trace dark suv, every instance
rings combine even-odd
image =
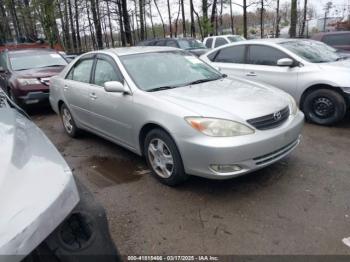
[[[59,53],[54,50],[45,48],[35,48],[33,49],[18,49],[10,50],[6,49],[0,52],[0,87],[18,104],[23,106],[43,102],[48,102],[49,94],[49,82],[51,77],[60,73],[67,64],[67,62]]]
[[[209,51],[201,42],[193,38],[161,38],[159,39],[147,40],[139,43],[138,45],[141,46],[166,46],[178,48],[189,51],[191,53],[199,57],[200,56]]]
[[[326,32],[320,33],[313,35],[312,39],[320,41],[325,43],[340,51],[340,52],[344,52],[345,51],[350,53],[350,31],[337,31],[335,32]]]

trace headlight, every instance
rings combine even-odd
[[[253,134],[255,131],[249,127],[243,124],[234,121],[221,119],[212,118],[192,117],[186,117],[185,120],[195,129],[206,135],[216,137],[229,137]]]
[[[16,80],[20,83],[19,84],[24,86],[27,85],[34,85],[41,84],[41,83],[38,79],[34,79],[35,78],[31,79],[18,79]]]
[[[294,115],[296,115],[298,110],[298,107],[296,103],[294,98],[291,96],[289,96],[290,100],[290,106],[289,104],[291,114]]]

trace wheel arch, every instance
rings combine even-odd
[[[346,103],[347,107],[349,107],[349,102],[345,96],[341,88],[337,87],[327,84],[315,84],[305,89],[301,96],[299,104],[300,109],[303,110],[303,104],[307,95],[314,91],[318,89],[326,89],[334,91],[340,94],[344,99]]]
[[[150,122],[143,125],[139,132],[139,141],[140,153],[143,157],[144,153],[144,145],[145,139],[147,135],[151,130],[156,129],[160,129],[168,134],[172,139],[176,145],[180,153],[180,151],[176,141],[172,135],[171,135],[170,131],[158,123],[152,122]]]

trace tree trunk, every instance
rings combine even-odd
[[[151,1],[149,1],[149,8],[150,16],[151,26],[153,38],[156,38],[156,36],[153,20],[152,5]]]
[[[307,16],[307,0],[304,0],[304,4],[303,17],[302,25],[301,30],[300,36],[302,36],[303,38],[305,31],[305,27]]]
[[[181,1],[182,17],[182,27],[183,35],[185,38],[187,33],[186,30],[186,22],[185,15],[184,4],[184,0],[179,0]]]
[[[123,26],[123,13],[121,1],[117,1],[117,5],[119,17],[118,21],[119,21],[120,32],[120,36],[122,44],[122,46],[126,46],[126,37],[125,32]]]
[[[102,31],[101,27],[101,23],[99,17],[99,11],[98,13],[99,4],[98,0],[90,0],[91,4],[91,13],[92,11],[93,21],[94,25],[96,34],[97,45],[98,49],[103,49]]]
[[[213,0],[212,9],[212,11],[210,21],[210,35],[213,35],[214,31],[214,26],[216,25],[214,25],[217,15],[217,0]]]
[[[178,11],[177,16],[175,22],[175,38],[177,37],[178,31],[178,21],[180,14],[181,4],[181,0],[179,0],[178,7]]]
[[[82,48],[82,46],[80,34],[79,17],[78,2],[79,1],[75,0],[74,5],[75,3],[74,9],[75,7],[75,22],[76,30],[77,44],[78,48],[77,52],[80,53]]]
[[[145,38],[145,34],[144,19],[144,9],[143,11],[144,5],[144,0],[139,0],[139,10],[140,26],[140,39],[142,42]]]
[[[231,24],[230,22],[231,28],[231,33],[234,34],[234,20],[233,15],[232,4],[232,0],[230,0],[229,5],[230,3],[230,20]]]
[[[77,52],[77,41],[75,31],[73,20],[73,14],[72,9],[71,0],[68,0],[68,8],[69,14],[70,26],[72,37],[73,48],[73,52]]]
[[[248,32],[247,17],[247,0],[243,0],[243,29],[244,37],[247,38],[248,38]]]
[[[280,0],[277,0],[276,16],[276,28],[275,37],[278,38],[279,36],[279,32],[280,34],[279,30],[280,16],[280,14],[279,16],[280,12]]]
[[[172,27],[171,14],[170,6],[170,2],[171,1],[167,0],[168,13],[169,21],[169,27],[170,37],[173,37]]]
[[[154,0],[154,3],[156,7],[158,13],[161,20],[162,25],[163,29],[163,36],[166,37],[166,30],[164,21],[160,11],[156,0]]]
[[[107,11],[108,22],[109,26],[110,36],[112,44],[112,47],[115,47],[115,44],[113,34],[113,30],[111,20],[111,14],[109,5],[110,1],[111,0],[104,0],[106,1]],[[119,12],[120,16],[122,13],[123,12]]]
[[[64,3],[64,23],[65,27],[64,28],[64,32],[66,41],[66,49],[68,52],[72,52],[72,48],[70,35],[69,24],[68,7],[67,0],[65,0]]]
[[[291,0],[291,19],[290,28],[289,32],[290,38],[294,38],[296,37],[296,33],[297,17],[297,0]]]
[[[208,11],[208,0],[202,0],[202,10],[203,28],[203,32],[202,39],[204,34],[204,37],[206,37],[208,36],[209,28],[210,24],[209,26]],[[200,16],[196,12],[197,18]],[[217,0],[213,0],[215,1]]]
[[[191,25],[191,36],[195,38],[196,36],[195,24],[194,13],[193,0],[190,0],[190,9]]]
[[[121,0],[122,6],[122,11],[124,27],[125,32],[126,40],[129,45],[133,45],[133,42],[131,29],[130,24],[130,20],[128,12],[127,4],[127,0]]]
[[[260,18],[260,37],[263,38],[264,38],[264,0],[261,0]]]
[[[90,13],[89,8],[91,8],[87,5],[87,1],[86,3],[87,7],[87,15],[89,27],[91,39],[92,44],[92,48],[95,49],[96,49],[97,45],[96,44],[96,40],[94,32],[92,23],[91,22]]]
[[[193,7],[193,12],[194,12],[197,18],[199,30],[200,30],[200,33],[202,41],[203,41],[204,37],[203,30],[202,31],[202,26],[199,14],[196,12],[194,8]]]

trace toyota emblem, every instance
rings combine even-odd
[[[282,116],[280,111],[275,113],[274,112],[273,116],[276,121],[280,120]]]

